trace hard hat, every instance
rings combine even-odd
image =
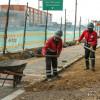
[[[56,36],[57,36],[61,37],[63,34],[64,33],[60,30],[56,32],[55,35]]]
[[[88,28],[94,28],[94,24],[93,23],[89,23],[87,27]]]

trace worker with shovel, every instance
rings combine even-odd
[[[97,44],[97,32],[93,30],[94,28],[94,24],[93,23],[89,23],[86,30],[85,29],[79,38],[77,42],[78,45],[82,39],[85,38],[85,42],[84,46],[85,50],[85,56],[86,70],[90,69],[89,68],[89,58],[90,56],[91,63],[91,67],[92,71],[95,71],[95,52]]]
[[[61,36],[62,38],[63,32],[61,31],[57,31],[54,36],[50,37],[46,42],[43,48],[42,49],[42,53],[46,58],[46,72],[47,80],[52,80],[53,78],[57,78],[58,76],[57,67],[58,63],[57,65],[57,59],[59,56],[61,52],[62,48],[62,41]]]

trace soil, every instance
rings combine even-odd
[[[35,53],[37,48],[32,48],[34,49],[27,49],[23,51],[15,52],[14,53],[6,51],[8,52],[5,54],[1,54],[0,57],[0,61],[12,59],[18,59],[22,60],[34,57],[35,56],[34,53]]]
[[[33,84],[29,82],[29,84],[28,82],[26,87],[26,85],[24,86],[25,92],[15,99],[13,100],[100,100],[100,47],[96,52],[96,70],[94,73],[91,69],[91,68],[88,70],[84,70],[85,66],[84,59],[82,59],[72,65],[59,74],[61,77],[61,78],[53,80],[49,82],[45,81],[37,82]]]

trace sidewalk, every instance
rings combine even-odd
[[[68,48],[63,48],[62,52],[58,60],[58,71],[62,70],[63,68],[67,67],[71,64],[84,56],[84,48],[80,45],[75,45],[77,46],[66,47]],[[25,68],[24,73],[28,76],[32,76],[33,77],[35,81],[40,80],[44,77],[45,77],[45,70],[46,72],[45,67],[45,58],[41,58],[35,59],[37,58],[33,58],[29,60],[28,59],[28,63],[26,69]],[[100,46],[100,38],[98,41],[98,46]]]
[[[27,60],[28,63],[24,71],[24,74],[27,76],[23,78],[23,80],[28,81],[28,80],[32,80],[32,84],[33,83],[37,81],[41,80],[46,76],[45,71],[45,58],[37,58],[39,59],[35,58],[32,58]],[[63,68],[68,67],[68,66],[82,57],[83,57],[84,53],[84,48],[80,45],[76,45],[78,46],[73,46],[66,48],[64,48],[58,60],[58,71],[61,71]],[[10,96],[6,97],[8,94],[9,88],[7,87],[3,87],[5,88],[0,88],[0,92],[1,90],[3,95],[3,91],[5,94],[4,96],[5,98],[1,100],[9,100],[6,98],[10,98],[12,95],[9,97]],[[98,44],[99,47],[100,45],[100,38],[98,41],[99,46]],[[0,100],[1,98],[2,97],[3,97],[0,93]],[[6,94],[5,92],[4,90],[6,90]],[[13,90],[16,91],[16,90],[17,89]],[[31,77],[30,79],[28,78]],[[15,97],[17,96],[16,94]],[[11,100],[13,99],[8,99]]]
[[[84,51],[83,47],[78,45],[79,46],[74,46],[66,48],[63,48],[63,50],[58,60],[58,71],[65,67],[71,63],[78,59],[84,55]],[[33,78],[40,79],[44,77],[45,77],[45,70],[46,72],[45,67],[45,58],[39,58],[37,59],[33,58],[29,60],[26,68],[24,71],[24,73],[28,76],[33,76]]]

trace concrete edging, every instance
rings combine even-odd
[[[67,68],[71,66],[73,64],[80,60],[85,56],[83,55],[82,55],[78,58],[77,58],[70,62],[65,64],[62,69],[59,69],[58,71],[59,73],[63,71]]]
[[[67,63],[62,67],[64,68],[58,69],[58,71],[59,73],[63,71],[67,68],[71,66],[73,64],[80,60],[85,56],[83,55],[80,56],[72,61],[68,63]],[[100,47],[99,45],[97,48],[98,50]]]

